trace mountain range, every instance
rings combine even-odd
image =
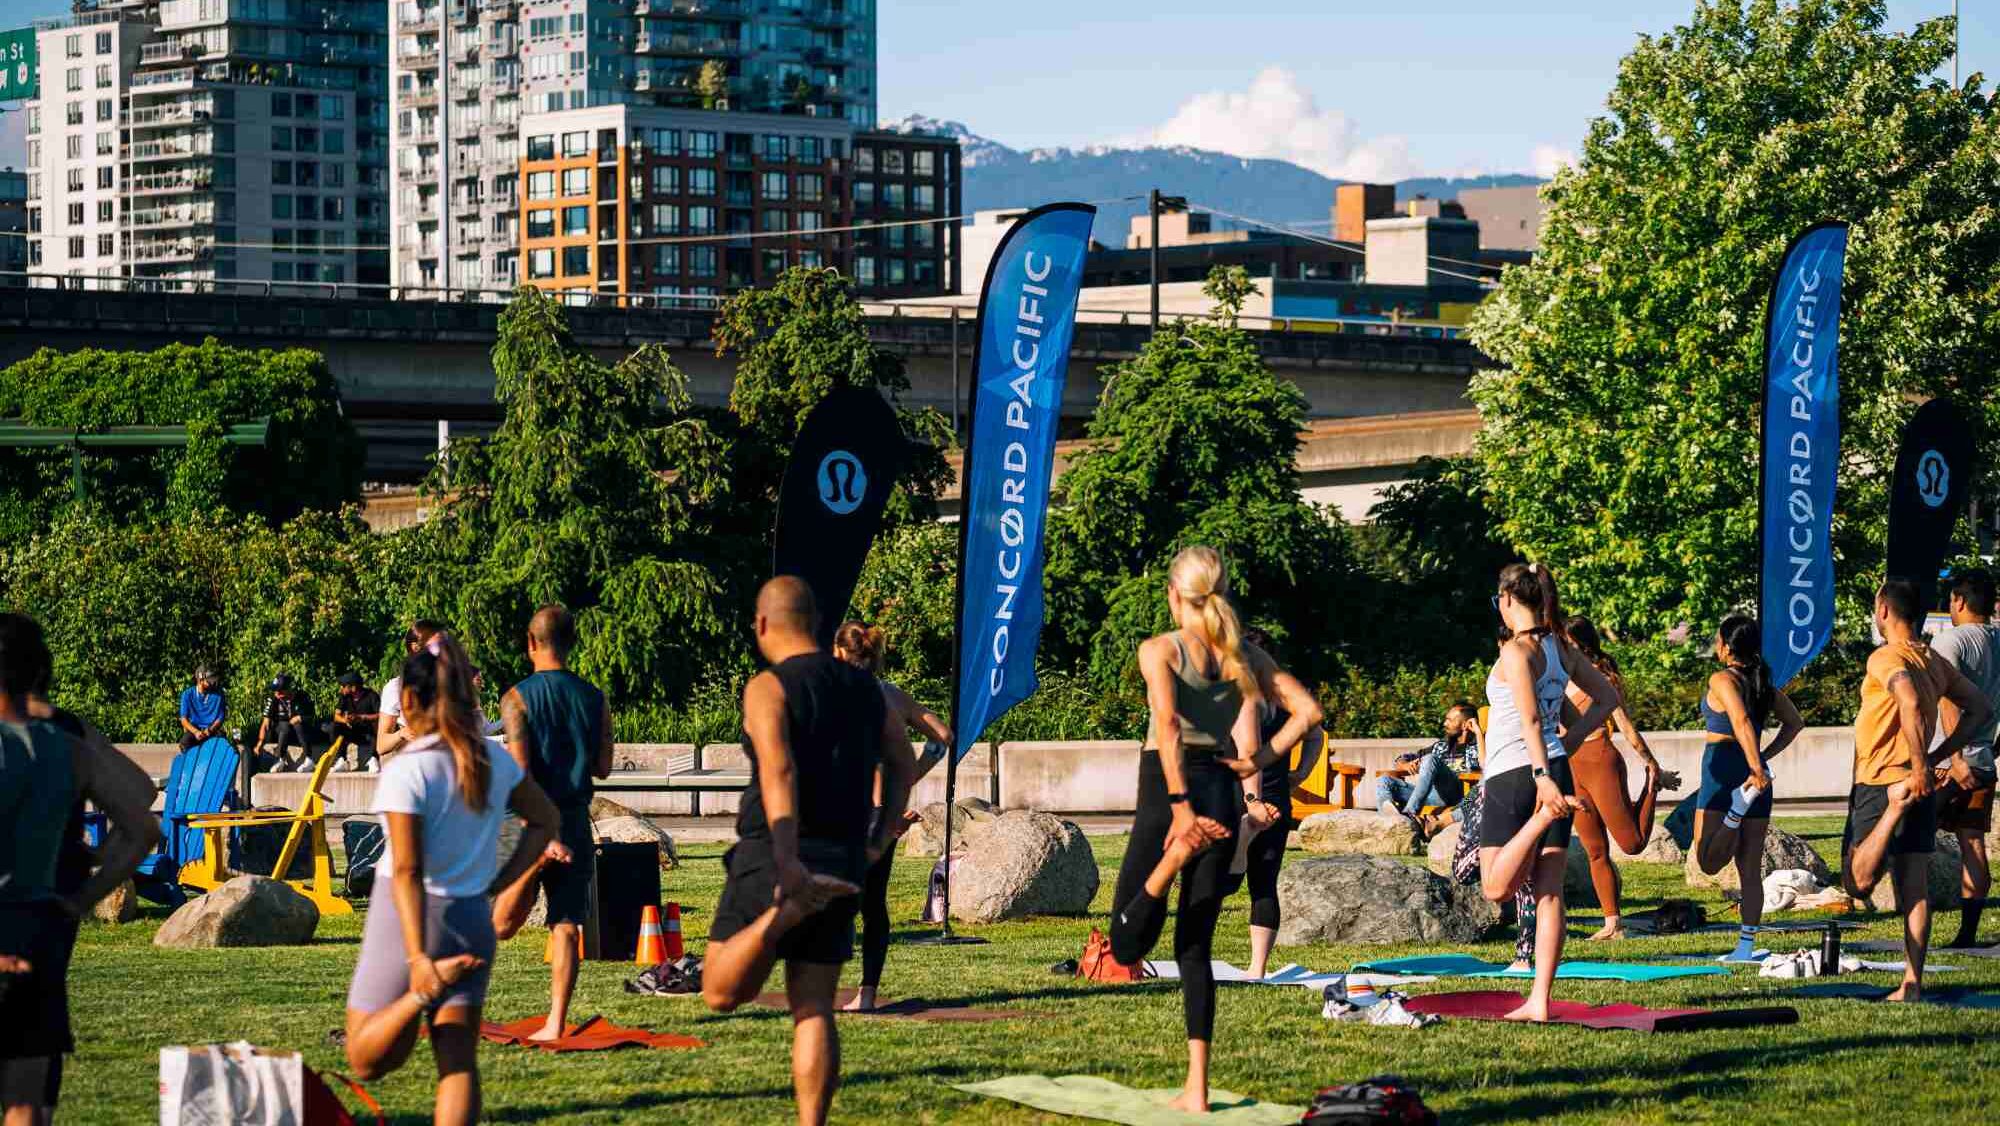
[[[1130,217],[1146,213],[1145,193],[1156,187],[1168,194],[1186,197],[1195,208],[1221,210],[1269,223],[1301,226],[1307,231],[1325,235],[1337,181],[1284,160],[1243,158],[1185,146],[1049,148],[1015,149],[977,134],[963,124],[914,114],[883,126],[890,131],[956,137],[962,146],[962,211],[1020,207],[1067,199],[1096,202],[1099,209],[1093,237],[1109,246],[1124,246]],[[1452,200],[1462,188],[1535,184],[1542,181],[1531,175],[1510,174],[1471,178],[1423,177],[1396,183],[1399,201],[1422,196]]]

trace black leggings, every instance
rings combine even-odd
[[[1253,839],[1247,851],[1248,866],[1246,876],[1251,901],[1250,926],[1276,930],[1280,926],[1281,916],[1277,887],[1291,822],[1289,812],[1281,807],[1282,814],[1280,820]]]
[[[1165,926],[1166,903],[1145,894],[1144,883],[1163,855],[1173,815],[1158,752],[1147,749],[1140,756],[1137,812],[1116,885],[1110,940],[1114,959],[1129,966],[1144,960],[1157,943]],[[1181,870],[1173,949],[1181,977],[1187,1038],[1209,1042],[1213,1034],[1216,989],[1211,962],[1214,931],[1223,903],[1242,881],[1228,872],[1234,851],[1232,836],[1202,851]],[[1233,773],[1218,764],[1210,753],[1189,754],[1185,774],[1190,805],[1196,814],[1212,818],[1234,832],[1244,811],[1240,785]]]
[[[895,851],[893,843],[867,872],[861,899],[862,939],[862,986],[869,988],[879,987],[890,942],[890,918],[887,903],[887,895]]]

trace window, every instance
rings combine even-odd
[[[554,209],[533,209],[528,212],[527,234],[529,238],[547,238],[554,236]]]
[[[857,206],[873,206],[875,199],[875,186],[873,181],[865,181],[857,180],[854,184],[854,201]]]
[[[554,276],[554,248],[536,248],[528,250],[528,278],[550,278]]]
[[[716,194],[717,177],[715,168],[693,168],[688,170],[687,185],[687,194],[695,196],[712,196]]]
[[[866,256],[858,256],[854,261],[854,273],[857,284],[865,287],[874,285],[876,278],[876,263],[874,258]]]
[[[112,122],[116,115],[115,105],[112,99],[98,99],[96,103],[96,115],[95,120],[100,123]]]
[[[527,137],[526,148],[526,158],[531,161],[549,160],[554,158],[554,135],[536,135]]]
[[[344,120],[346,116],[344,99],[332,95],[328,95],[321,99],[321,115],[323,120],[332,121]]]
[[[566,197],[587,196],[590,192],[590,169],[576,168],[562,171],[562,195]]]
[[[569,14],[569,34],[582,34],[585,30],[585,15],[579,12]]]
[[[589,154],[589,133],[585,131],[565,132],[562,136],[562,153],[564,157],[582,157]]]
[[[788,230],[788,211],[778,208],[767,208],[762,211],[760,229],[767,232],[782,232]]]
[[[895,226],[883,230],[884,244],[888,250],[900,251],[905,248],[907,235],[907,228],[902,226]]]
[[[789,160],[790,139],[783,135],[763,135],[764,159],[773,162],[784,162]]]
[[[294,115],[301,118],[315,118],[318,114],[318,96],[310,94],[298,94],[294,100]]]
[[[328,154],[341,154],[345,152],[345,131],[340,129],[332,129],[324,131],[321,149]]]
[[[717,272],[717,252],[714,246],[692,246],[687,249],[687,274],[698,277],[714,277]]]
[[[711,206],[694,206],[687,209],[687,229],[689,233],[699,235],[716,233],[717,209]]]
[[[301,187],[316,187],[320,185],[319,164],[313,161],[297,161],[294,168],[295,184]]]
[[[801,137],[799,141],[799,159],[802,163],[817,164],[822,160],[822,154],[821,139],[817,137]]]
[[[589,231],[589,216],[590,208],[586,206],[570,206],[562,209],[562,233],[566,236],[588,235]]]
[[[936,225],[926,223],[914,226],[910,229],[912,246],[921,249],[934,249],[936,241]]]
[[[816,211],[798,212],[796,218],[797,229],[804,231],[817,231],[823,228],[823,217],[821,213]]]
[[[573,73],[583,72],[587,66],[586,54],[582,51],[572,51],[567,54],[568,64],[568,70]]]
[[[319,130],[315,128],[299,127],[294,131],[294,141],[299,152],[317,152],[320,148]]]
[[[84,204],[79,201],[70,203],[66,207],[69,226],[81,226],[84,221]]]
[[[71,102],[66,105],[65,110],[66,123],[70,125],[82,125],[84,118],[82,102]]]
[[[904,150],[897,148],[889,148],[883,150],[881,154],[881,168],[884,173],[899,175],[905,173],[905,157]]]
[[[107,233],[97,235],[97,253],[101,256],[111,256],[115,254],[114,235]]]
[[[656,128],[647,131],[648,143],[657,155],[668,156],[678,155],[681,148],[681,132],[677,129]]]
[[[97,218],[100,223],[109,223],[114,219],[114,202],[110,200],[100,200],[97,205]]]
[[[273,184],[280,185],[290,185],[292,181],[292,168],[290,163],[285,161],[276,161],[271,164],[271,176]]]
[[[67,190],[74,192],[83,191],[83,169],[71,167],[66,174],[66,182]],[[109,168],[101,168],[99,172],[100,182],[108,178],[106,174],[113,171]]]
[[[84,257],[85,240],[80,236],[73,236],[67,239],[69,256],[73,261]]]
[[[560,16],[554,17],[540,17],[530,19],[529,38],[534,39],[550,38],[561,34],[561,26],[562,20]]]
[[[283,118],[292,116],[292,99],[289,93],[272,93],[271,98],[271,113],[273,117]]]
[[[95,53],[101,55],[111,53],[113,48],[113,37],[110,31],[101,31],[95,34]]]
[[[72,92],[79,91],[83,88],[82,81],[82,69],[77,67],[67,68],[65,79],[66,90]]]
[[[346,216],[345,197],[339,196],[327,196],[322,201],[321,219],[328,222],[338,222],[344,220]]]
[[[82,154],[82,134],[72,134],[65,137],[66,147],[66,156],[72,160],[80,158]]]
[[[921,177],[932,177],[935,173],[935,164],[936,152],[929,150],[919,150],[911,153],[911,170],[914,175]]]
[[[906,283],[906,263],[904,259],[891,257],[884,260],[885,270],[885,283],[891,286],[899,286]]]
[[[857,146],[854,150],[854,167],[857,172],[874,172],[876,166],[874,148],[865,146]]]
[[[100,167],[97,171],[97,187],[101,190],[109,190],[115,186],[116,168],[108,167]],[[71,184],[71,190],[81,190],[81,171],[72,169],[70,174]]]
[[[882,186],[882,202],[887,209],[893,211],[901,211],[905,209],[906,199],[906,186],[900,183],[887,183]]]
[[[711,158],[716,155],[717,135],[711,131],[689,131],[687,135],[688,155],[697,158]]]
[[[65,58],[82,58],[81,34],[70,34],[65,36]]]
[[[680,209],[678,205],[668,204],[654,204],[651,209],[651,218],[652,234],[677,234],[681,227]]]
[[[934,212],[937,206],[935,185],[929,184],[914,184],[911,188],[913,208],[921,212]]]
[[[680,191],[680,169],[676,166],[663,165],[652,168],[652,189],[655,194],[666,195],[678,195]]]
[[[768,171],[762,174],[761,191],[763,198],[775,201],[786,200],[789,196],[789,175],[780,171]]]
[[[553,172],[544,171],[542,172],[530,172],[527,177],[528,185],[528,199],[533,200],[542,200],[553,199],[555,195],[555,177]]]
[[[911,280],[914,284],[922,286],[934,286],[937,281],[937,264],[934,258],[918,258],[911,263]]]
[[[103,89],[111,88],[114,84],[111,65],[107,64],[97,64],[94,75],[96,88]]]
[[[802,267],[814,269],[823,268],[823,256],[821,252],[814,250],[797,252],[797,264]]]
[[[653,246],[653,261],[652,268],[654,273],[671,275],[680,273],[680,246],[670,244]]]
[[[100,156],[108,156],[113,153],[114,145],[114,133],[110,131],[103,131],[96,134],[96,153]]]
[[[798,199],[805,202],[820,202],[824,197],[824,176],[817,173],[804,173],[797,176]]]
[[[302,195],[295,196],[295,218],[301,220],[316,221],[318,217],[317,197],[313,195]]]
[[[587,276],[591,273],[590,254],[590,246],[570,246],[562,248],[562,274],[567,277],[576,276]]]
[[[280,126],[273,126],[271,132],[271,147],[273,151],[284,152],[293,151],[293,134],[290,127]]]
[[[271,212],[273,220],[289,220],[294,217],[293,206],[293,196],[279,194],[271,197]]]

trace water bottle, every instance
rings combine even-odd
[[[1820,946],[1820,972],[1822,976],[1838,975],[1841,971],[1840,967],[1841,951],[1840,931],[1837,922],[1828,921],[1823,933]]]

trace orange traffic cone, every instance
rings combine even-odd
[[[643,909],[640,930],[636,946],[634,963],[643,966],[658,965],[668,960],[662,938],[659,909],[655,906],[648,906]]]
[[[670,902],[667,906],[665,934],[665,960],[677,961],[685,955],[685,951],[682,932],[681,909],[677,902]]]

